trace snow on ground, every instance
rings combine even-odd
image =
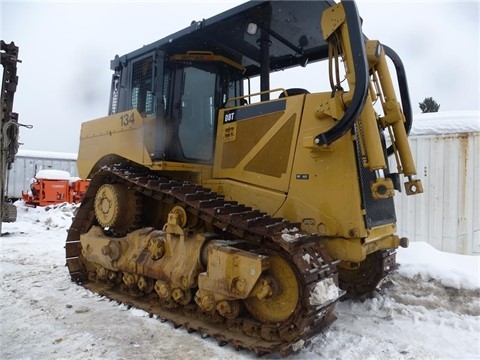
[[[197,334],[188,334],[184,328],[174,329],[169,322],[163,323],[136,309],[129,309],[83,289],[70,281],[64,258],[64,240],[76,206],[65,204],[52,208],[28,208],[18,201],[18,222],[2,224],[4,233],[0,240],[0,359],[104,359],[108,360],[151,359],[256,359],[255,355],[246,351],[237,352],[231,346],[219,347],[213,339],[203,339]],[[311,343],[289,359],[480,359],[480,257],[441,253],[425,243],[412,243],[410,248],[397,251],[401,267],[392,277],[391,283],[365,302],[344,301],[337,304],[336,310],[337,320],[327,329],[313,338]]]

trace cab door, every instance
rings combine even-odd
[[[171,138],[167,147],[167,158],[171,161],[202,163],[212,164],[214,142],[215,126],[219,100],[218,77],[214,67],[208,66],[188,66],[178,65],[174,71],[174,80],[173,96],[170,123]]]

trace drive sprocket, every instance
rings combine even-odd
[[[351,263],[341,262],[337,267],[340,288],[346,291],[348,298],[362,299],[371,295],[379,285],[383,282],[390,271],[396,266],[395,253],[388,250],[377,251],[366,256],[365,260],[359,263]]]
[[[95,216],[99,224],[103,227],[108,229],[118,235],[122,235],[135,228],[138,216],[137,208],[138,210],[137,198],[134,192],[129,190],[124,184],[103,184],[98,190],[95,196],[95,204],[94,206]]]

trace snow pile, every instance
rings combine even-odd
[[[42,207],[32,207],[25,205],[22,199],[14,203],[17,207],[17,221],[11,224],[14,230],[20,230],[20,234],[27,234],[31,232],[32,235],[40,230],[61,229],[65,231],[70,227],[75,211],[79,205],[75,204],[64,203]],[[1,226],[5,229],[8,229],[8,227]],[[33,233],[32,230],[32,225],[34,228]]]
[[[87,359],[121,360],[138,359],[170,359],[179,358],[183,360],[214,359],[256,359],[256,355],[246,351],[236,352],[232,346],[221,347],[213,340],[194,333],[190,334],[183,328],[175,329],[171,323],[148,317],[147,313],[110,301],[71,282],[65,264],[64,240],[77,206],[68,204],[42,208],[28,208],[20,201],[15,203],[18,209],[18,222],[3,224],[4,235],[0,239],[0,314],[2,334],[0,338],[0,360],[37,359],[41,360],[58,359],[80,360]],[[362,302],[347,300],[338,302],[335,309],[337,320],[329,327],[314,337],[289,359],[398,360],[417,359],[480,359],[480,312],[479,257],[442,253],[423,243],[412,243],[410,248],[399,250],[398,260],[401,264],[399,271],[393,274],[390,285],[384,287],[372,298]],[[279,358],[274,354],[266,358]]]
[[[427,282],[433,279],[439,281],[443,286],[461,289],[480,289],[480,257],[454,254],[438,251],[430,245],[424,242],[411,242],[408,249],[399,248],[397,256],[397,260],[401,265],[399,272],[401,275],[412,278],[418,275],[422,280]]]

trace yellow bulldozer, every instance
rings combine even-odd
[[[408,239],[396,235],[394,195],[402,190],[401,175],[407,195],[422,193],[407,138],[413,120],[404,68],[399,56],[389,47],[364,36],[356,4],[352,1],[251,1],[206,20],[192,22],[187,28],[123,56],[116,56],[110,64],[113,71],[108,117],[82,123],[78,161],[79,175],[92,181],[69,230],[66,242],[66,261],[72,280],[91,290],[217,340],[221,344],[229,343],[236,349],[248,349],[258,354],[275,353],[286,355],[296,351],[334,319],[334,305],[343,296],[362,299],[373,293],[395,266],[395,248],[408,246]],[[323,60],[328,66],[326,92],[313,92],[300,88],[270,88],[270,75],[295,68],[310,72],[312,79],[323,78],[310,64]],[[393,172],[387,163],[390,155],[398,162]],[[396,84],[389,73],[389,58],[396,73]],[[251,90],[256,80],[260,90]]]

